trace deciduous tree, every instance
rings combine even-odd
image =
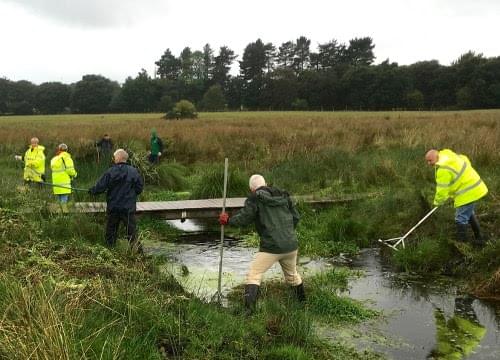
[[[84,75],[81,80],[76,83],[72,95],[71,103],[73,112],[82,113],[105,113],[109,111],[109,106],[114,93],[117,88],[119,88],[119,84],[108,79],[100,75]]]

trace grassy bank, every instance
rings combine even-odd
[[[288,289],[281,284],[268,284],[264,289],[259,311],[256,316],[248,318],[243,315],[240,289],[235,290],[234,304],[227,308],[205,303],[185,293],[172,276],[159,270],[166,260],[161,258],[143,258],[131,253],[123,240],[116,249],[111,251],[102,245],[103,220],[97,217],[54,214],[47,216],[39,207],[28,213],[22,210],[2,210],[0,214],[0,231],[2,235],[0,246],[3,261],[0,265],[0,358],[68,359],[83,358],[116,359],[238,359],[377,359],[377,355],[357,351],[344,345],[327,343],[315,336],[313,321],[325,321],[332,325],[357,322],[375,315],[350,299],[335,296],[336,289],[345,287],[349,273],[343,271],[326,274],[328,282],[323,278],[312,279],[308,289],[311,296],[310,310],[299,306]],[[146,241],[166,236],[159,225],[145,218],[141,224],[141,240]],[[328,300],[332,304],[330,309],[325,309],[320,302]],[[330,283],[329,291],[324,288],[325,283]]]
[[[110,133],[116,145],[132,150],[134,163],[145,175],[147,186],[140,200],[168,200],[191,196],[195,198],[220,196],[223,157],[229,156],[231,171],[229,192],[231,196],[245,196],[248,176],[255,172],[262,173],[271,183],[296,195],[305,194],[337,198],[365,194],[373,196],[320,211],[299,204],[302,220],[298,229],[301,254],[330,257],[342,253],[355,253],[359,248],[375,244],[377,239],[398,236],[415,224],[430,208],[434,187],[433,170],[422,161],[426,149],[447,147],[468,155],[490,189],[490,194],[479,206],[480,221],[492,240],[484,249],[457,248],[451,240],[453,232],[453,210],[451,206],[443,207],[412,236],[405,251],[394,253],[387,251],[387,258],[400,270],[424,273],[449,273],[470,279],[471,289],[484,297],[499,297],[500,233],[497,226],[500,183],[500,111],[471,112],[345,113],[226,113],[202,114],[196,121],[166,121],[154,114],[35,117],[0,117],[0,164],[4,172],[0,182],[0,251],[2,255],[0,289],[0,358],[25,358],[30,353],[35,358],[197,358],[314,359],[377,358],[372,354],[360,353],[342,345],[323,342],[315,336],[313,321],[324,321],[333,325],[360,321],[375,315],[348,299],[335,296],[336,290],[345,286],[345,273],[329,274],[309,280],[310,304],[306,310],[299,308],[282,285],[268,284],[259,314],[249,320],[241,315],[241,304],[236,300],[227,310],[203,303],[186,295],[172,277],[158,271],[159,264],[167,260],[141,258],[129,253],[125,245],[111,251],[102,246],[104,219],[100,217],[53,214],[46,209],[53,199],[48,189],[41,190],[24,187],[21,180],[22,166],[12,160],[14,153],[22,153],[32,135],[39,137],[50,159],[55,145],[63,141],[68,144],[79,172],[75,187],[90,187],[106,167],[106,161],[96,164],[94,141],[105,133]],[[168,143],[167,160],[158,168],[149,167],[145,161],[149,132],[153,126]],[[176,233],[153,220],[143,219],[140,224],[140,238],[173,240]],[[78,192],[73,198],[78,201],[90,201],[88,194]]]

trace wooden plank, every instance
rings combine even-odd
[[[137,202],[137,214],[148,213],[160,215],[167,219],[182,219],[182,214],[186,214],[186,218],[207,218],[216,217],[219,213],[222,207],[222,198],[216,198],[214,199],[203,199],[191,200],[169,201],[145,202]],[[340,199],[316,199],[311,196],[304,196],[294,197],[294,201],[302,201],[316,207],[324,207],[340,203],[344,203],[356,200],[372,197],[379,195],[378,193],[371,193],[369,194],[361,194]],[[86,213],[101,213],[106,212],[106,203],[102,202],[83,202],[74,204],[77,212]],[[246,198],[228,198],[226,202],[226,207],[230,213],[243,207]]]

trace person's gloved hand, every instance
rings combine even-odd
[[[224,212],[219,215],[219,221],[220,225],[227,225],[229,221],[229,214],[225,212]]]
[[[14,159],[17,161],[22,161],[22,156],[18,155],[14,155]]]
[[[434,200],[433,202],[433,206],[438,207],[444,205],[446,203],[446,199],[445,201],[438,201]]]
[[[158,152],[158,156],[161,156],[163,154],[160,152]]]

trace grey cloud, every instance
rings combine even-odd
[[[162,13],[166,13],[168,0],[5,0],[8,2],[14,3],[37,15],[69,25],[74,25],[84,27],[93,27],[102,28],[128,26],[143,21],[147,20]]]

